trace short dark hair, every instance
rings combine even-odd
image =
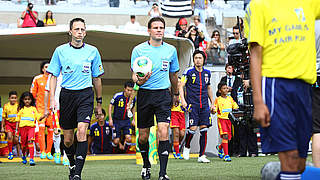
[[[227,86],[226,82],[220,82],[218,85],[218,91],[219,89],[220,91],[223,86]]]
[[[159,21],[163,23],[163,24],[165,28],[165,20],[161,17],[154,17],[150,19],[148,23],[148,29],[151,29],[151,24],[154,22]]]
[[[135,19],[136,18],[135,15],[131,15],[130,17],[131,19]]]
[[[70,28],[71,31],[74,23],[75,22],[80,22],[84,23],[85,26],[85,20],[81,18],[75,18],[71,20],[69,24]]]
[[[223,86],[227,86],[226,82],[220,82],[217,87],[218,87],[218,90],[217,89],[216,95],[217,97],[221,96],[221,92],[220,94],[219,90],[221,90]]]
[[[134,83],[131,79],[130,81],[125,82],[124,87],[125,88],[129,87],[133,88],[134,87]]]
[[[239,31],[239,27],[236,25],[237,26],[233,26],[233,30],[238,29]]]
[[[234,67],[232,64],[228,63],[226,63],[225,67],[225,71],[226,70],[228,66],[232,66],[233,69]]]
[[[102,108],[101,110],[103,115],[106,116],[106,111]]]
[[[11,95],[16,95],[17,96],[18,95],[16,91],[10,91],[9,93],[9,97],[13,96]]]
[[[204,52],[199,50],[195,50],[193,54],[193,61],[195,56],[195,55],[200,54],[203,56],[204,60],[205,63],[206,57],[206,56]]]
[[[43,74],[43,71],[42,70],[46,64],[50,64],[50,62],[46,60],[47,61],[43,61],[40,65],[40,73]]]
[[[153,3],[152,7],[153,6],[155,6],[153,5],[158,6],[158,4],[157,3]]]

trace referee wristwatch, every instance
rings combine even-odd
[[[102,97],[96,97],[96,101],[97,103],[102,104]]]

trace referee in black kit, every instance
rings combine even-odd
[[[159,17],[154,17],[149,20],[148,25],[148,32],[150,36],[149,40],[138,45],[133,49],[131,59],[131,67],[136,58],[145,56],[151,60],[153,65],[152,72],[147,74],[143,77],[139,77],[133,72],[132,77],[133,81],[140,86],[137,97],[137,126],[139,130],[138,146],[141,152],[143,160],[143,167],[141,173],[142,179],[150,179],[151,175],[151,166],[148,153],[149,151],[149,144],[148,140],[150,132],[150,127],[154,126],[154,116],[155,114],[158,126],[158,137],[159,139],[158,152],[160,164],[159,180],[169,180],[166,171],[170,148],[168,132],[171,114],[171,107],[172,101],[177,106],[179,102],[178,81],[177,73],[179,70],[179,66],[177,54],[175,47],[162,41],[163,39],[165,27],[165,22],[163,18]],[[172,98],[169,89],[171,85],[173,98]]]
[[[60,104],[60,125],[63,131],[64,137],[64,149],[70,162],[69,171],[70,169],[69,179],[76,180],[81,179],[81,174],[87,153],[88,144],[86,135],[93,111],[94,101],[94,93],[92,87],[94,85],[96,96],[98,114],[101,114],[102,94],[102,88],[100,76],[104,75],[104,70],[102,64],[100,55],[96,47],[83,43],[86,33],[85,21],[80,18],[75,18],[70,21],[70,27],[69,34],[71,37],[71,42],[59,46],[55,50],[48,68],[47,72],[53,75],[50,81],[50,103],[51,109],[55,109],[54,100],[57,78],[61,72],[63,78],[61,86],[62,87],[59,100]],[[73,144],[74,140],[74,129],[77,128],[77,148],[75,149]]]

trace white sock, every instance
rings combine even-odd
[[[60,134],[56,135],[55,133],[53,136],[53,140],[55,151],[55,153],[60,153],[60,148],[61,138]]]
[[[65,150],[62,151],[64,151],[63,156],[63,161],[68,160],[68,158],[66,154]]]

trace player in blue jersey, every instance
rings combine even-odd
[[[179,64],[177,54],[175,47],[162,41],[163,39],[165,27],[165,22],[163,18],[159,17],[154,17],[149,20],[148,25],[148,32],[150,36],[149,40],[136,46],[132,51],[131,62],[131,68],[135,59],[142,56],[148,57],[152,62],[153,67],[152,69],[152,73],[148,73],[143,77],[138,77],[133,71],[132,78],[135,83],[140,86],[137,96],[137,126],[139,130],[138,146],[141,152],[143,160],[143,167],[141,173],[142,179],[150,179],[151,173],[151,165],[148,157],[149,149],[149,145],[148,141],[150,129],[154,124],[154,116],[156,116],[158,127],[158,135],[159,141],[158,152],[160,164],[159,180],[168,180],[169,178],[166,173],[168,158],[170,147],[168,131],[170,121],[171,113],[170,109],[172,104],[177,105],[179,104],[178,79],[177,73],[179,70]],[[170,86],[172,88],[171,95],[169,90]]]
[[[109,113],[110,117],[109,120],[109,124],[110,126],[115,128],[116,136],[113,141],[115,147],[119,146],[119,148],[123,150],[127,147],[127,143],[131,143],[131,136],[130,132],[131,124],[130,117],[128,117],[128,115],[132,116],[135,112],[134,107],[135,102],[135,98],[133,99],[132,104],[128,105],[129,100],[132,93],[134,84],[132,81],[129,81],[124,84],[124,91],[122,92],[116,93],[111,100],[109,107]],[[120,141],[121,134],[121,130],[122,131],[125,138],[124,144],[122,145]],[[126,107],[130,105],[130,108]],[[113,108],[113,112],[112,114],[112,110]]]
[[[213,112],[214,105],[212,89],[210,85],[211,76],[211,72],[203,67],[206,57],[205,52],[196,50],[193,54],[194,67],[191,67],[185,70],[182,77],[181,82],[179,89],[181,96],[181,102],[183,107],[185,108],[189,105],[192,109],[189,113],[189,125],[188,130],[186,136],[186,143],[183,151],[183,155],[184,159],[189,160],[190,143],[196,131],[197,127],[200,127],[200,142],[199,140],[200,148],[198,162],[203,163],[207,163],[211,162],[209,161],[204,154],[206,148],[207,140],[207,130],[212,124],[210,116],[210,111]],[[183,87],[186,86],[186,97],[185,99]],[[211,103],[211,107],[209,106],[208,97]]]
[[[56,48],[53,55],[49,66],[47,70],[48,73],[52,74],[50,81],[50,107],[53,111],[55,106],[55,101],[54,101],[57,78],[61,71],[62,79],[60,97],[60,125],[63,130],[64,138],[64,148],[70,162],[70,170],[69,179],[77,180],[81,178],[81,174],[87,153],[88,144],[87,141],[87,131],[92,115],[94,103],[94,93],[92,88],[94,84],[96,95],[98,113],[101,114],[102,94],[101,76],[105,73],[102,64],[100,55],[96,47],[84,43],[83,41],[86,35],[85,21],[80,18],[75,18],[70,21],[70,27],[69,34],[71,37],[71,42],[62,45]],[[77,148],[75,149],[73,145],[74,139],[74,129],[77,128]]]
[[[98,113],[98,109],[96,107],[94,112],[97,120],[98,120],[96,123],[92,124],[90,128],[90,132],[88,140],[88,153],[96,154],[111,154],[113,151],[112,143],[113,133],[112,129],[109,125],[109,123],[105,121],[106,113],[104,109],[103,108],[101,114]]]

